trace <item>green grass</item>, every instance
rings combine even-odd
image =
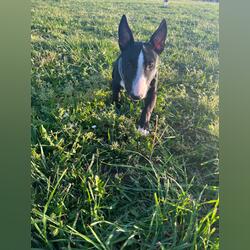
[[[46,249],[168,249],[176,250],[187,249],[219,249],[218,214],[218,79],[219,74],[218,59],[218,4],[195,1],[170,1],[168,9],[163,9],[161,0],[118,1],[114,0],[104,1],[70,0],[52,1],[32,0],[32,31],[31,35],[32,73],[32,149],[31,164],[32,184],[31,239],[33,248]],[[159,84],[157,104],[152,116],[150,137],[143,137],[137,131],[135,125],[140,113],[141,105],[134,106],[123,93],[121,110],[118,114],[111,102],[111,78],[112,64],[119,53],[117,41],[117,29],[121,16],[125,12],[137,40],[147,40],[163,18],[167,19],[169,29],[166,48],[161,57],[161,65],[159,71]]]

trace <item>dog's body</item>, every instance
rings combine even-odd
[[[112,74],[112,81],[113,101],[118,105],[120,98],[120,92],[121,88],[125,89],[132,100],[140,100],[145,99],[145,106],[142,112],[139,122],[139,131],[146,135],[148,134],[149,123],[152,112],[156,102],[157,82],[157,68],[160,54],[164,49],[167,32],[167,26],[164,18],[157,30],[153,34],[149,42],[135,42],[131,31],[128,25],[127,20],[124,14],[120,22],[118,33],[119,33],[119,46],[121,50],[121,54],[115,62]]]

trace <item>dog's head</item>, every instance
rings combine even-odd
[[[125,87],[129,95],[135,100],[139,100],[145,98],[151,82],[155,76],[157,71],[157,66],[159,58],[160,53],[164,50],[165,42],[167,34],[167,26],[166,21],[167,20],[163,19],[158,28],[153,34],[148,42],[135,42],[133,36],[131,29],[129,27],[126,16],[123,15],[120,22],[118,31],[119,37],[119,45],[121,52],[121,64],[120,69]]]

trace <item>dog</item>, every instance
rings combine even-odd
[[[125,89],[129,96],[134,101],[145,99],[145,105],[142,111],[138,126],[138,130],[144,135],[149,135],[149,124],[152,112],[156,102],[157,94],[157,81],[158,73],[157,69],[159,62],[159,56],[164,49],[167,35],[167,24],[165,19],[162,20],[157,30],[153,34],[148,42],[137,42],[135,41],[131,30],[128,24],[126,16],[124,14],[120,21],[118,32],[118,42],[121,52],[114,64],[112,75],[112,100],[119,109],[120,94],[121,88]]]

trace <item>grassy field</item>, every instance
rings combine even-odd
[[[32,190],[31,233],[32,247],[38,249],[173,249],[219,249],[218,178],[218,80],[219,76],[218,53],[218,4],[195,1],[171,1],[168,9],[162,8],[162,1],[158,0],[118,1],[114,0],[104,1],[70,0],[52,1],[32,0],[31,54],[32,58],[32,106],[31,185]],[[150,137],[143,137],[137,131],[135,125],[139,117],[142,104],[135,106],[123,93],[121,110],[118,114],[111,102],[111,80],[112,64],[119,53],[117,41],[117,29],[122,14],[126,14],[136,40],[147,40],[164,17],[168,23],[168,35],[166,48],[161,57],[161,65],[159,71],[159,84],[157,104],[152,116]]]

